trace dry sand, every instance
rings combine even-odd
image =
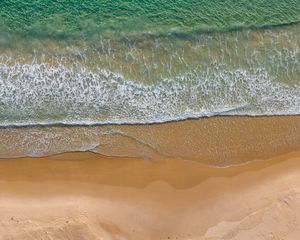
[[[0,161],[0,239],[20,239],[24,240],[43,239],[76,239],[80,240],[105,239],[241,239],[300,239],[300,152],[294,152],[268,161],[252,163],[244,166],[228,168],[209,168],[193,162],[173,159],[167,159],[160,161],[147,161],[140,159],[109,158],[90,153],[65,154],[46,158],[31,158]]]
[[[236,118],[212,119],[200,121],[190,121],[173,124],[133,127],[113,127],[122,133],[111,139],[112,144],[98,150],[107,153],[137,153],[137,157],[106,157],[93,153],[69,153],[42,158],[0,159],[0,240],[27,240],[66,240],[121,239],[146,240],[175,239],[182,240],[207,239],[211,240],[228,239],[244,240],[277,239],[300,239],[300,133],[300,117],[280,117],[278,118]],[[0,131],[1,140],[0,153],[5,155],[11,146],[17,146],[28,132],[35,131],[36,136],[42,138],[52,131],[61,131],[63,135],[72,136],[72,131],[78,137],[77,142],[92,131],[104,131],[100,126],[86,129],[79,128],[65,129],[54,128],[28,129],[4,129]],[[222,165],[250,162],[239,166],[224,168],[211,167],[204,165],[215,159],[212,165]],[[138,157],[141,152],[149,154],[150,158]],[[252,161],[259,158],[264,161]],[[63,141],[54,143],[58,146]],[[191,157],[187,162],[185,156]]]

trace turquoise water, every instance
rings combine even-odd
[[[0,14],[2,29],[7,32],[40,37],[61,38],[71,36],[90,36],[97,33],[103,33],[104,31],[130,33],[137,34],[145,32],[150,32],[162,34],[173,32],[179,32],[184,33],[196,31],[225,31],[250,27],[258,27],[274,26],[295,23],[300,21],[300,2],[297,0],[254,0],[250,1],[246,0],[217,0],[213,1],[203,0],[177,0],[173,1],[161,0],[50,0],[27,0],[23,1],[9,0],[5,0],[0,2]]]
[[[219,115],[291,115],[300,114],[300,24],[300,1],[291,0],[281,1],[242,1],[231,0],[223,1],[197,1],[193,0],[179,1],[49,1],[5,1],[0,2],[1,33],[0,41],[0,126],[48,124],[95,124],[154,123]]]

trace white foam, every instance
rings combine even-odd
[[[291,86],[275,81],[271,73],[264,69],[257,69],[251,70],[237,69],[232,71],[221,69],[209,69],[202,73],[189,72],[171,79],[163,79],[156,84],[146,85],[125,78],[122,74],[112,72],[106,69],[102,69],[92,72],[84,68],[69,69],[62,65],[54,67],[44,64],[16,64],[12,65],[0,64],[0,126],[46,124],[62,123],[67,124],[95,124],[154,123],[216,115],[287,115],[300,114],[300,86]]]

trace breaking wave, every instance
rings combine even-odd
[[[190,118],[196,118],[219,115],[247,115],[251,116],[264,115],[289,115],[300,114],[300,86],[296,85],[291,86],[275,81],[270,73],[264,69],[248,70],[238,69],[230,71],[219,68],[208,69],[204,72],[187,72],[172,79],[163,79],[157,83],[149,84],[142,84],[126,78],[122,75],[103,69],[95,71],[90,71],[84,68],[69,69],[62,65],[54,67],[46,64],[18,64],[11,66],[0,64],[0,126],[18,125],[55,124],[140,124],[173,121]]]

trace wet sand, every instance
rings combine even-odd
[[[251,163],[224,168],[211,167],[197,161],[185,160],[181,157],[160,156],[159,158],[125,157],[108,157],[93,153],[68,153],[42,158],[30,158],[4,159],[0,161],[0,239],[76,239],[80,240],[101,239],[205,239],[209,240],[230,239],[296,239],[300,234],[300,148],[297,149],[297,139],[292,138],[296,141],[292,148],[283,148],[272,154],[269,145],[259,146],[266,149],[267,154],[262,158],[253,151]],[[274,139],[275,143],[281,141],[284,147],[288,136],[295,137],[298,133],[287,129],[296,129],[298,118],[291,120],[281,120],[277,122],[281,139]],[[269,125],[274,131],[276,124],[261,124],[265,130]],[[291,122],[290,125],[280,126],[281,121]],[[216,124],[215,119],[208,124]],[[240,154],[241,163],[244,157]],[[242,141],[238,146],[244,146]]]
[[[221,167],[227,167],[246,163],[253,160],[271,158],[300,149],[300,116],[282,116],[280,117],[216,117],[204,119],[173,122],[164,124],[144,125],[123,125],[87,126],[60,127],[56,126],[50,127],[4,128],[0,129],[0,158],[12,158],[18,156],[38,156],[51,155],[66,152],[82,151],[89,150],[106,156],[119,157],[135,157],[147,160],[173,158],[200,162],[206,165]]]

